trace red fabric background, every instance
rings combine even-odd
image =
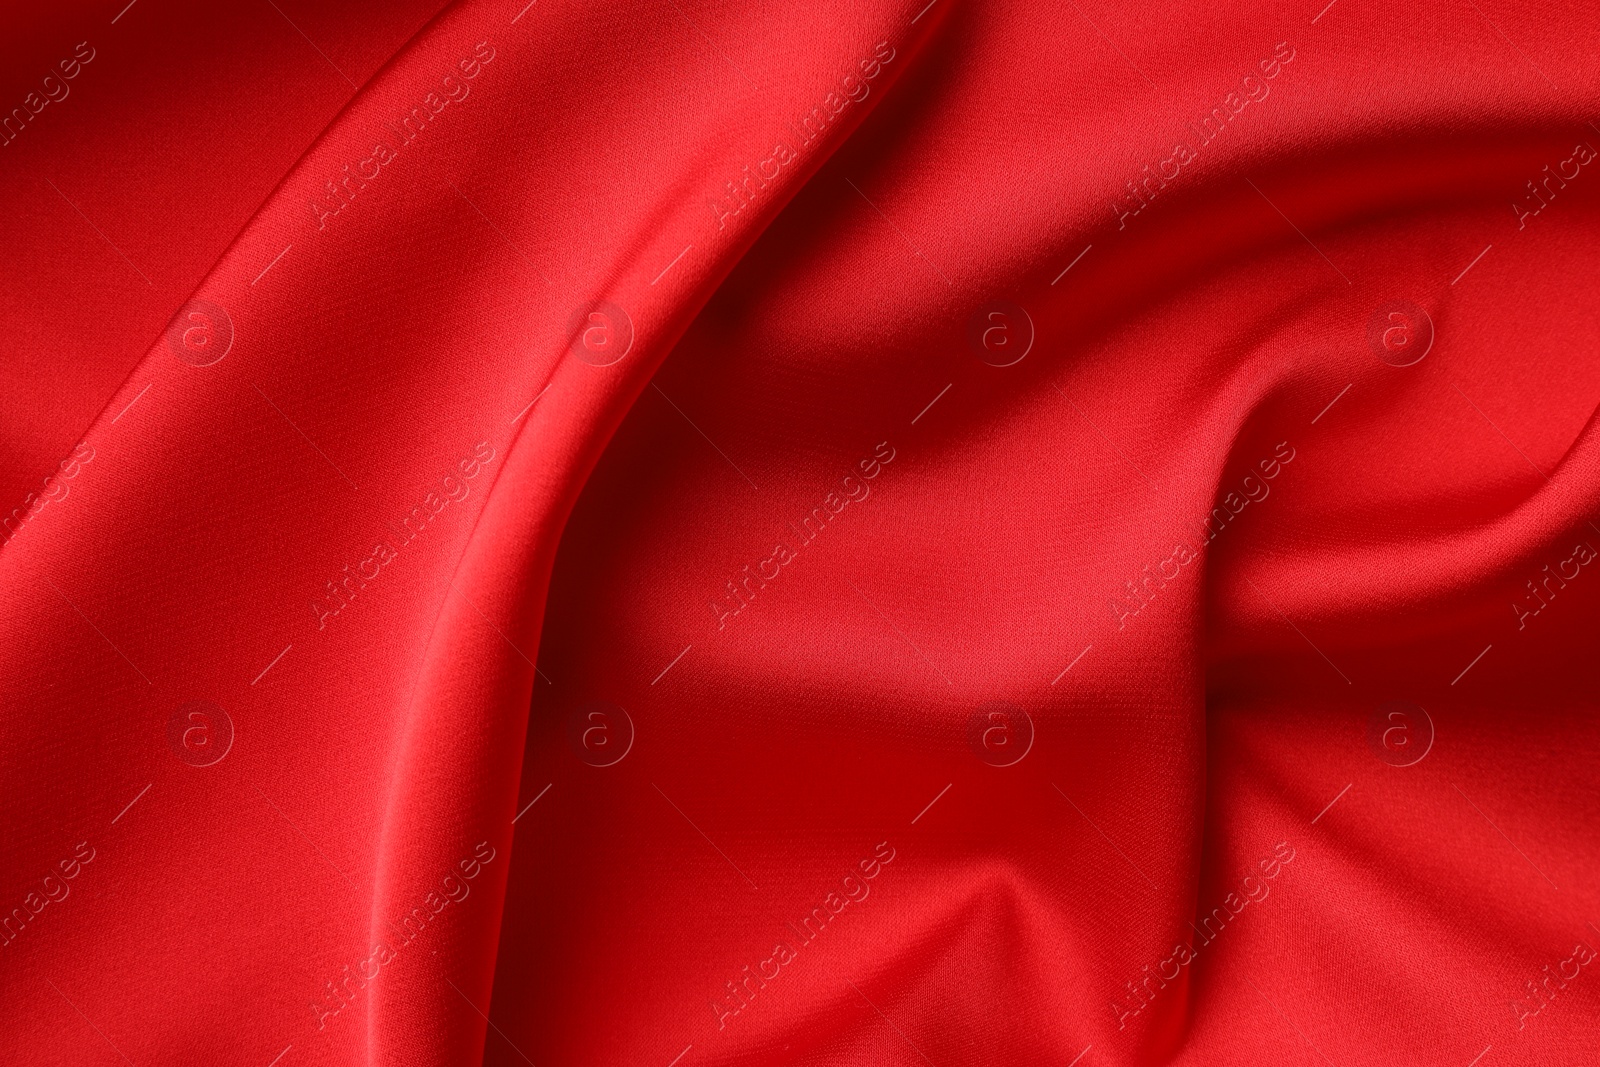
[[[1540,1064],[1588,1062],[1600,1041],[1595,680],[1600,268],[1600,84],[1594,3],[1253,4],[831,0],[802,4],[659,1],[113,3],[10,10],[0,42],[4,377],[0,397],[0,1061],[9,1064],[1080,1064]]]

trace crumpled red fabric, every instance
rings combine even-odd
[[[1594,634],[1600,618],[1600,445],[1596,439],[1600,104],[1595,4],[1094,2],[590,0],[71,3],[6,13],[0,95],[5,290],[0,403],[0,1061],[9,1064],[574,1064],[1503,1065],[1589,1062],[1600,1038]]]

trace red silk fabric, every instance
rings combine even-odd
[[[1600,269],[1600,87],[1594,3],[1201,3],[615,0],[114,2],[10,10],[0,45],[0,159],[6,280],[0,402],[0,1062],[8,1064],[715,1064],[1442,1065],[1590,1063],[1600,1042],[1595,683]]]

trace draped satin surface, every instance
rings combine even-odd
[[[225,5],[117,0],[9,10],[0,54],[4,376],[0,394],[0,1062],[7,1064],[1082,1064],[1546,1064],[1591,1062],[1600,1043],[1600,793],[1596,792],[1600,342],[1600,23],[1593,2],[1207,3],[633,0],[263,0]]]

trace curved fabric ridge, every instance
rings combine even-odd
[[[64,641],[60,630],[121,609],[119,593],[96,570],[154,565],[180,543],[186,573],[237,575],[208,611],[186,612],[159,596],[147,606],[162,628],[118,641],[118,668],[82,679],[83,689],[117,692],[152,720],[207,692],[235,726],[239,749],[220,769],[263,833],[310,845],[309,863],[285,863],[277,906],[308,878],[322,891],[271,922],[312,931],[254,959],[251,973],[299,973],[303,979],[255,1000],[264,1022],[313,1059],[451,1063],[482,1042],[485,1020],[461,1001],[487,1005],[498,911],[510,826],[543,584],[565,514],[614,425],[717,279],[910,62],[916,39],[895,7],[799,52],[765,93],[750,92],[731,63],[706,66],[704,31],[686,16],[639,52],[623,15],[555,4],[508,14],[497,4],[461,4],[439,16],[342,112],[243,231],[83,441],[114,478],[45,537],[20,538],[5,551],[10,586],[54,591],[66,616],[8,646],[15,662]],[[604,94],[576,79],[571,57],[609,53],[655,64],[703,106],[664,131],[649,87]],[[252,649],[249,661],[195,657],[196,635],[249,602],[268,616],[283,645]],[[445,878],[477,893],[456,926],[427,934],[450,982],[378,963],[408,957]],[[323,753],[319,786],[303,792],[284,761],[320,718],[370,745],[367,757]],[[118,1044],[140,1058],[180,1055],[192,1038],[182,1031],[120,1027]],[[209,463],[173,470],[156,442],[174,424],[219,448]],[[871,61],[870,91],[841,110],[812,111],[863,58]],[[280,686],[321,677],[311,704],[284,708],[254,689],[268,666]],[[224,943],[219,916],[173,929],[185,953]],[[352,401],[393,415],[391,441],[342,423]],[[595,308],[631,343],[620,357],[582,340]],[[222,501],[233,478],[266,487],[261,497]],[[277,735],[276,756],[244,756],[255,733]],[[130,549],[113,560],[87,548],[109,537]],[[247,973],[235,970],[213,993],[225,997]],[[129,887],[138,908],[160,887]],[[138,764],[171,760],[140,745]],[[253,442],[221,447],[243,427]],[[488,876],[468,886],[461,863]],[[484,509],[494,493],[515,503]],[[140,419],[120,420],[136,398]]]

